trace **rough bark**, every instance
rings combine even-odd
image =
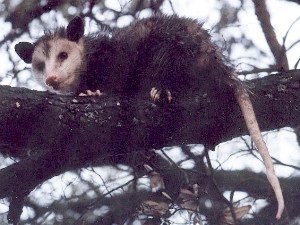
[[[65,171],[95,164],[99,165],[120,163],[138,167],[146,163],[159,163],[150,150],[169,146],[201,143],[211,148],[216,144],[247,133],[245,125],[238,106],[234,101],[220,111],[213,101],[205,96],[188,96],[171,104],[156,104],[146,99],[128,99],[116,96],[106,96],[95,98],[67,96],[60,96],[46,92],[31,91],[27,89],[2,86],[0,90],[0,151],[4,154],[19,157],[19,162],[0,170],[0,198],[12,197],[11,205],[14,210],[19,209],[23,198],[39,184],[48,179]],[[300,123],[300,71],[291,71],[287,73],[273,75],[247,83],[252,93],[252,99],[259,123],[263,131],[279,128],[286,126],[297,127]],[[175,180],[180,178],[173,177],[168,185],[173,185]]]

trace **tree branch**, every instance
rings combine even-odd
[[[287,71],[289,68],[287,57],[285,51],[285,47],[280,45],[277,39],[272,25],[271,24],[269,10],[268,12],[265,0],[253,0],[254,6],[255,6],[255,10],[257,17],[261,24],[261,26],[267,42],[274,57],[276,62],[276,65],[279,71],[280,70]]]
[[[65,171],[83,167],[93,164],[102,165],[108,164],[112,165],[120,163],[135,167],[142,166],[146,163],[153,162],[153,152],[149,149],[158,149],[167,146],[201,143],[210,148],[219,143],[241,135],[248,134],[238,106],[234,99],[230,99],[221,106],[217,106],[212,99],[197,94],[180,99],[170,104],[155,104],[147,99],[131,99],[118,96],[88,97],[61,96],[44,92],[31,91],[27,89],[2,86],[0,90],[0,145],[8,148],[0,148],[2,153],[21,158],[19,162],[0,170],[0,198],[25,196],[39,184],[48,179]],[[300,72],[296,70],[263,78],[249,82],[248,85],[251,92],[255,93],[252,97],[257,116],[262,130],[270,130],[286,126],[297,127],[300,123],[299,111],[300,107]]]

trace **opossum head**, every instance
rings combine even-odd
[[[85,54],[83,37],[84,31],[84,23],[80,17],[76,17],[68,24],[67,28],[60,28],[53,32],[48,31],[39,39],[33,44],[26,42],[20,42],[15,47],[16,52],[24,62],[32,64],[32,72],[37,81],[48,90],[56,93],[63,94],[75,93],[77,91],[80,81],[80,75],[85,69],[85,63],[84,54]]]

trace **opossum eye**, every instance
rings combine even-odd
[[[38,63],[34,63],[33,67],[34,67],[39,71],[43,71],[45,66],[45,63],[43,62],[36,62]]]
[[[59,59],[57,60],[63,61],[68,58],[68,53],[64,52],[60,52],[57,57]]]

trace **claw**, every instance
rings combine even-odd
[[[171,93],[170,90],[167,89],[166,91],[167,95],[167,98],[169,102],[170,104],[173,98]]]
[[[104,94],[104,93],[99,90],[96,90],[95,94],[96,96],[100,96]]]
[[[154,101],[158,101],[160,99],[161,91],[157,89],[154,87],[153,87],[150,92],[151,99]]]
[[[91,90],[87,90],[87,96],[93,96],[94,94]]]
[[[99,90],[94,91],[94,92],[90,90],[87,90],[86,93],[80,93],[79,96],[101,96],[105,94]]]

